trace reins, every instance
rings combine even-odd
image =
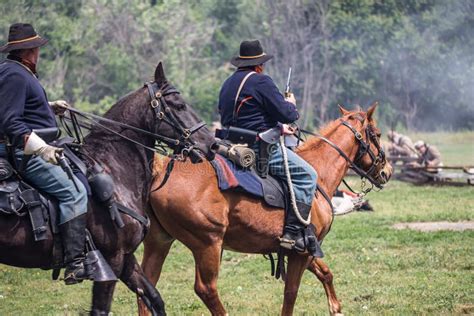
[[[67,108],[71,117],[67,118],[61,115],[61,123],[70,136],[74,136],[72,131],[67,124],[65,124],[64,119],[70,120],[74,130],[75,138],[82,142],[83,137],[81,127],[86,127],[78,121],[76,115],[90,122],[92,126],[97,126],[123,139],[133,143],[149,151],[169,157],[173,159],[184,160],[194,148],[195,143],[189,137],[207,124],[202,121],[190,128],[184,127],[177,119],[168,105],[164,97],[168,95],[179,93],[173,86],[166,84],[160,87],[156,82],[145,82],[151,100],[150,105],[155,115],[155,120],[159,123],[154,126],[155,133],[147,130],[121,122],[90,113],[71,108]],[[103,124],[104,122],[113,126],[119,127],[125,130],[130,130],[150,137],[159,142],[153,148],[145,145],[131,138],[124,135],[120,132],[113,129]],[[158,134],[159,127],[163,121],[180,134],[178,138],[172,138]],[[182,148],[180,154],[169,154],[165,147],[171,147],[175,153],[181,144]]]

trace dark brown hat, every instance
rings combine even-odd
[[[264,63],[274,57],[273,55],[269,55],[264,52],[262,46],[258,40],[253,40],[251,41],[243,41],[240,45],[240,52],[239,56],[232,57],[231,64],[237,67],[245,67],[256,66]]]
[[[0,48],[0,53],[7,53],[13,50],[28,49],[40,47],[46,44],[48,40],[41,37],[36,32],[31,24],[19,23],[15,23],[10,26],[8,38],[8,43],[1,47]]]

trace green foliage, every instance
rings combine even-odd
[[[79,106],[98,103],[98,108],[141,86],[144,81],[151,80],[157,61],[163,60],[168,77],[207,121],[219,118],[216,108],[220,85],[231,72],[228,61],[238,50],[240,40],[260,38],[268,52],[276,55],[266,68],[278,85],[283,86],[288,65],[294,68],[293,86],[303,118],[301,124],[312,127],[337,116],[336,104],[365,106],[377,99],[381,104],[379,119],[383,126],[397,125],[410,129],[474,129],[473,85],[474,61],[474,4],[469,0],[433,0],[385,1],[317,0],[274,1],[202,0],[190,2],[181,0],[148,1],[140,0],[50,1],[42,0],[3,0],[0,9],[0,24],[4,29],[0,34],[0,40],[5,41],[8,26],[17,21],[32,22],[40,33],[51,41],[42,50],[39,71],[50,99],[64,98]]]

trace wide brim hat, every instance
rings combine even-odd
[[[273,58],[273,55],[266,54],[263,50],[262,46],[258,40],[254,40],[250,41],[243,41],[240,45],[240,51],[239,56],[235,56],[230,60],[231,64],[239,68],[242,67],[246,67],[255,66],[263,64],[272,58]]]
[[[21,23],[15,23],[10,26],[8,38],[8,42],[4,45],[0,47],[0,53],[7,53],[14,50],[29,49],[40,47],[48,43],[48,40],[38,35],[31,24]]]

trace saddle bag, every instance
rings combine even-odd
[[[0,181],[0,213],[11,215],[20,215],[20,212],[25,205],[21,197],[20,185],[19,181],[12,177],[2,181]]]
[[[21,198],[20,185],[19,181],[13,177],[13,168],[10,164],[6,159],[0,158],[0,213],[7,214],[14,214],[19,215],[20,210],[24,207],[24,203]]]

